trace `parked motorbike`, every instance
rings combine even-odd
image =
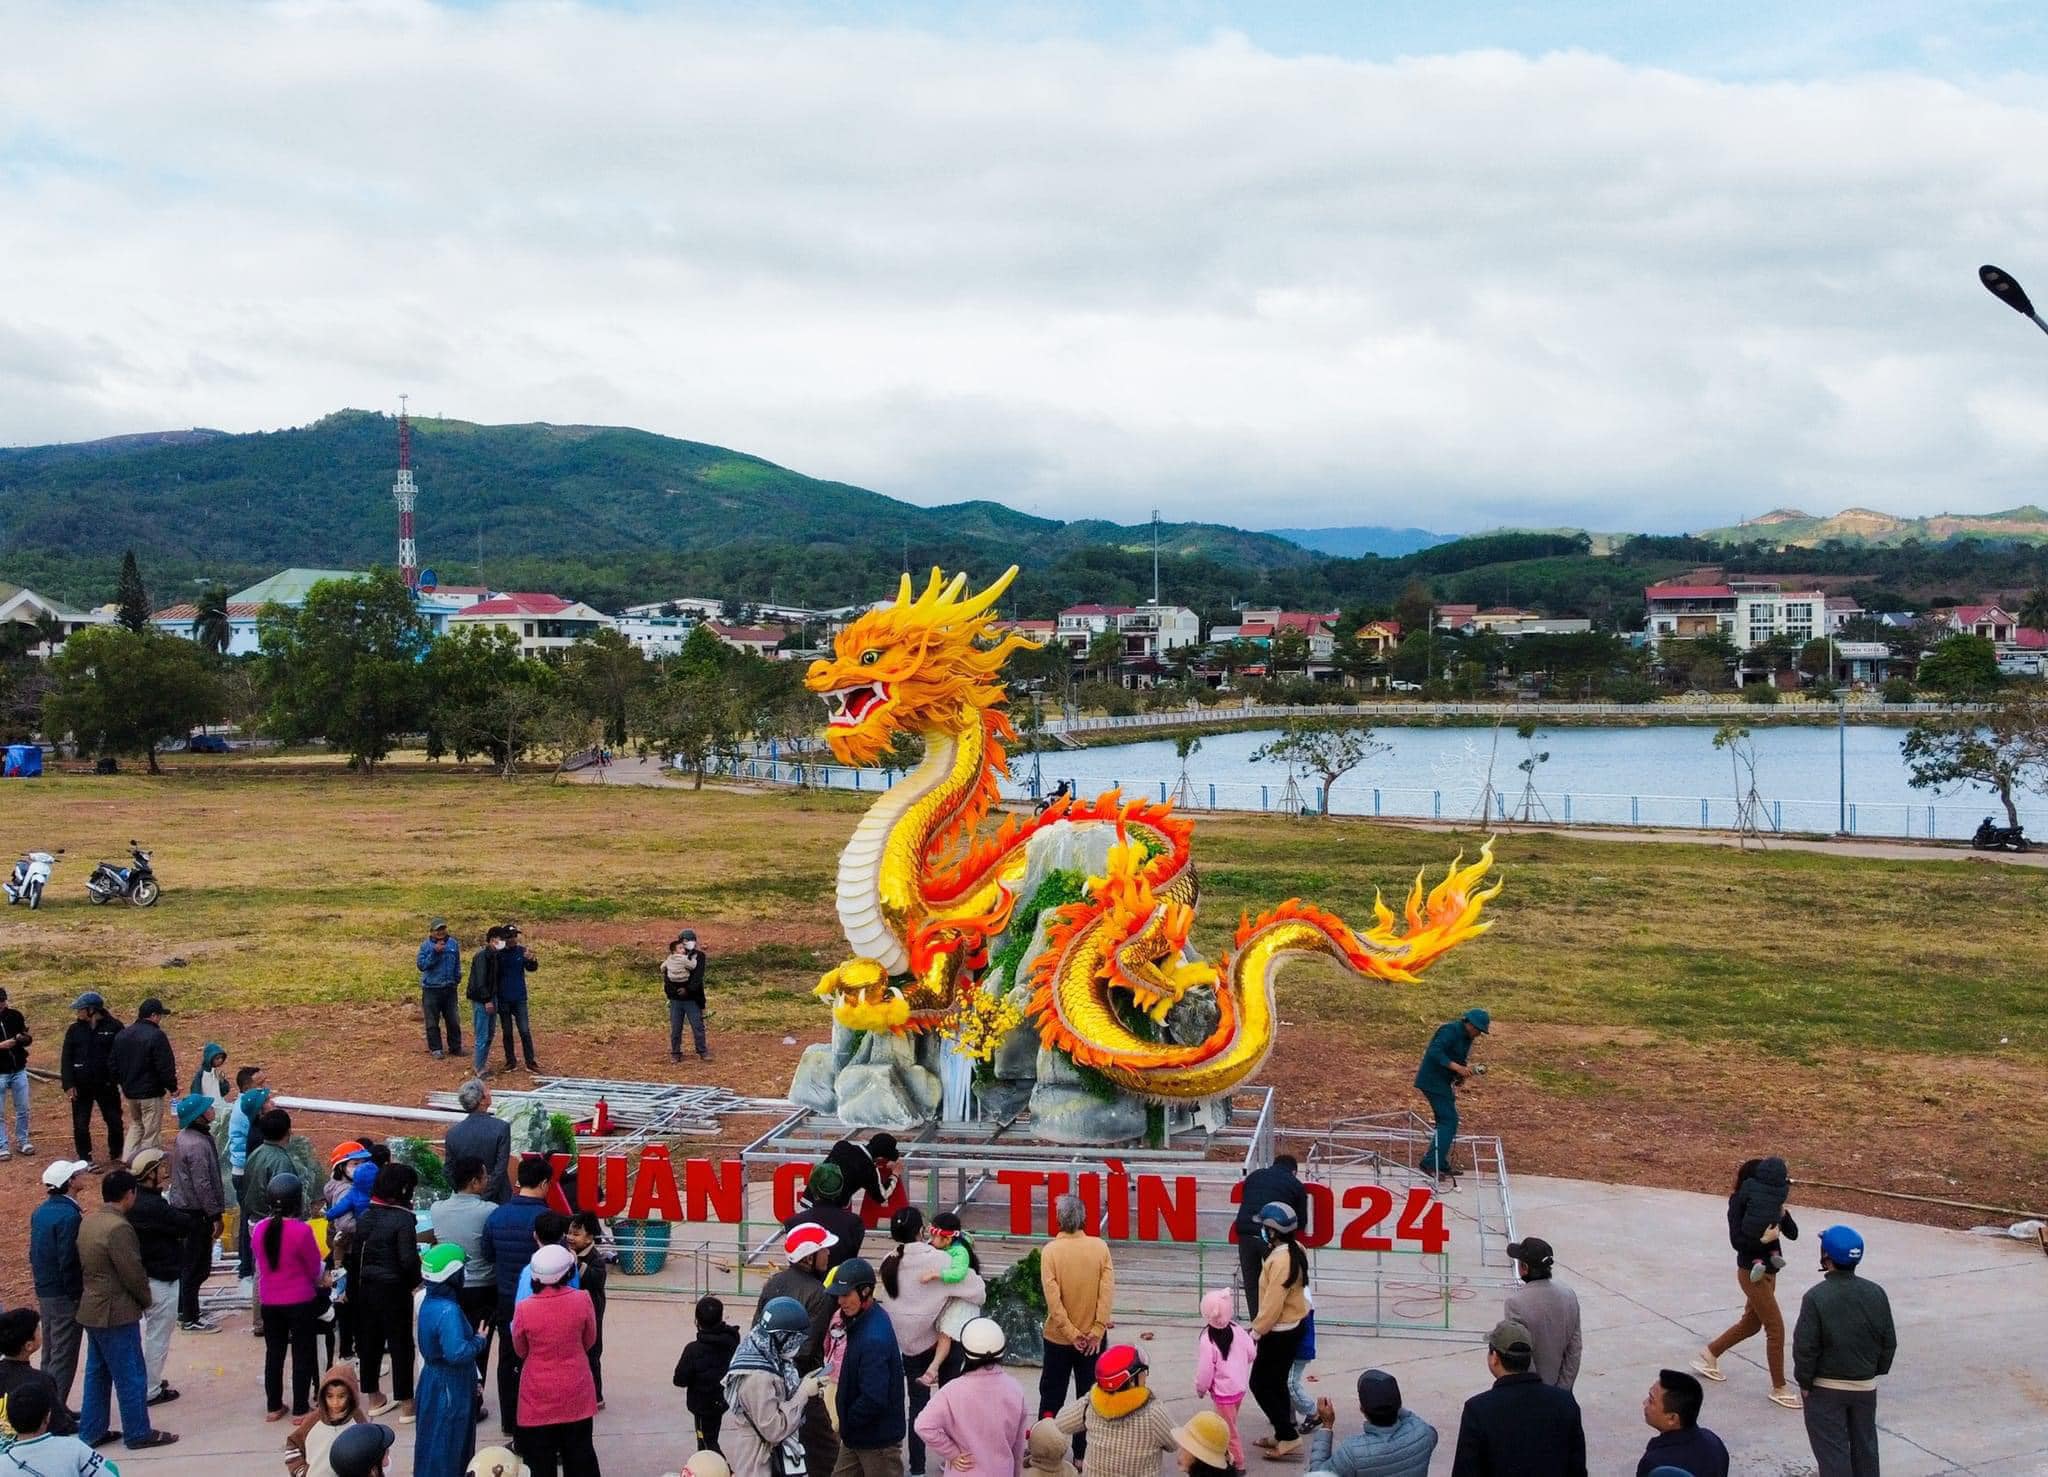
[[[151,866],[151,854],[139,847],[139,843],[131,838],[130,853],[133,865],[125,868],[109,862],[100,862],[85,883],[89,902],[97,906],[122,898],[138,908],[152,906],[160,895],[160,886]]]
[[[15,863],[11,876],[0,888],[4,890],[9,906],[25,902],[32,911],[38,909],[54,867],[56,856],[64,854],[61,847],[57,853],[37,851],[27,853]]]
[[[2028,852],[2032,848],[2021,826],[2000,826],[1995,824],[1993,818],[1987,816],[1982,821],[1973,836],[1971,842],[1972,848],[1980,850],[2009,850],[2017,852]]]

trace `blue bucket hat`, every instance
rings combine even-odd
[[[181,1129],[189,1127],[198,1122],[215,1103],[210,1096],[194,1093],[180,1097],[174,1105],[178,1124]]]
[[[1475,1007],[1464,1013],[1462,1020],[1471,1025],[1479,1032],[1483,1034],[1490,1033],[1490,1014],[1484,1009]]]

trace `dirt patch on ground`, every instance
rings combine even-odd
[[[1785,1156],[1798,1179],[2048,1213],[2040,1167],[2048,1135],[2048,1074],[2022,1067],[1913,1057],[1824,1059],[1805,1066],[1766,1062],[1733,1047],[1660,1043],[1647,1033],[1531,1025],[1481,1045],[1473,1056],[1490,1070],[1461,1095],[1461,1129],[1501,1137],[1510,1171],[1726,1194],[1741,1160],[1770,1152]],[[1415,1061],[1340,1041],[1326,1042],[1350,1058],[1334,1081],[1327,1054],[1284,1037],[1264,1077],[1281,1089],[1284,1123],[1312,1128],[1348,1114],[1426,1107],[1412,1085]],[[1962,1229],[2003,1219],[1997,1214],[1815,1187],[1795,1193],[1800,1204]]]

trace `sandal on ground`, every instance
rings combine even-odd
[[[1790,1410],[1799,1410],[1803,1408],[1803,1401],[1798,1391],[1792,1386],[1782,1386],[1773,1390],[1769,1397],[1773,1403]]]
[[[152,1448],[174,1444],[180,1439],[177,1434],[161,1430],[153,1430],[149,1435],[129,1444],[129,1450]]]
[[[284,1420],[287,1412],[282,1408],[270,1410],[266,1413],[265,1420],[272,1423]]]
[[[1691,1360],[1691,1369],[1703,1378],[1716,1382],[1724,1382],[1726,1378],[1718,1363],[1718,1359],[1710,1352],[1704,1351]]]

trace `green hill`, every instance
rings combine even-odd
[[[739,452],[627,428],[536,424],[494,426],[424,418],[413,423],[420,559],[450,580],[478,577],[507,588],[522,580],[557,589],[579,579],[591,597],[681,593],[709,580],[763,579],[757,599],[777,582],[775,552],[808,551],[781,581],[780,598],[848,600],[872,595],[873,565],[968,560],[981,568],[1014,561],[1039,568],[1089,548],[1150,552],[1151,529],[1035,518],[987,500],[924,508],[847,484],[816,479]],[[158,592],[210,577],[232,584],[286,565],[360,567],[392,559],[396,522],[389,495],[396,458],[396,422],[382,414],[344,410],[305,427],[246,436],[203,431],[120,437],[91,443],[0,450],[0,567],[10,578],[72,599],[104,599],[123,550],[138,551]],[[1204,523],[1163,526],[1164,551],[1256,571],[1308,566],[1316,556],[1281,539]]]
[[[1815,516],[1796,509],[1778,509],[1738,525],[1702,531],[1697,537],[1717,544],[1743,544],[1759,541],[1794,547],[1818,547],[1833,541],[1852,546],[1895,546],[1911,540],[1930,545],[1963,538],[2048,542],[2048,511],[2030,504],[2000,512],[1972,515],[1945,514],[1908,518],[1863,508],[1850,508],[1828,516]]]

